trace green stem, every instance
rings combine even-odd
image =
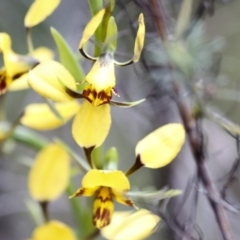
[[[75,215],[75,220],[76,218],[78,233],[80,239],[83,235],[84,237],[84,233],[87,228],[87,223],[84,218],[84,214],[81,208],[81,206],[79,200],[76,198],[72,198],[70,201],[71,206]],[[75,192],[74,185],[73,187],[73,183],[70,179],[69,184],[66,190],[67,195],[70,196]]]
[[[100,147],[94,148],[91,155],[92,156],[92,160],[95,166],[99,169],[103,169],[103,161],[102,157],[103,153],[103,148],[101,145]]]
[[[27,43],[28,49],[29,54],[32,54],[34,50],[34,48],[31,34],[31,30],[32,29],[28,28],[26,30]]]
[[[29,129],[22,126],[18,126],[13,132],[11,137],[18,142],[19,142],[32,148],[38,151],[47,145],[49,142],[48,140],[35,132]]]
[[[100,43],[101,45],[102,31],[102,26],[101,23],[95,32],[94,37],[95,35],[95,43],[94,52],[94,56],[99,56],[101,53],[101,48]],[[89,4],[92,15],[93,16],[103,8],[103,5],[102,0],[88,0]]]
[[[75,152],[65,143],[59,139],[54,139],[54,141],[62,146],[72,157],[79,165],[81,169],[85,172],[88,172],[90,169],[89,165]]]

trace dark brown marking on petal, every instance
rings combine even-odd
[[[112,88],[112,91],[115,96],[120,97],[120,96],[116,89],[114,88]]]
[[[0,95],[5,93],[6,91],[7,85],[5,81],[1,81],[0,84]]]
[[[136,158],[135,162],[131,168],[124,174],[127,176],[128,176],[136,171],[143,166],[145,165],[143,163],[142,165],[141,158],[140,154],[138,154]]]
[[[113,198],[113,194],[111,188],[107,187],[100,187],[98,191],[96,193],[96,197],[94,203],[94,208],[93,221],[94,225],[98,228],[102,228],[106,226],[110,223],[112,215],[114,209]]]
[[[95,106],[99,106],[106,103],[109,103],[112,97],[112,88],[108,88],[108,89],[97,92],[92,85],[88,85],[84,90],[82,94],[84,98],[88,100],[91,104]]]
[[[104,198],[103,196],[97,196],[96,199],[98,199],[103,203],[108,201],[112,201],[112,197],[110,194],[109,197]]]
[[[93,223],[96,227],[98,224],[100,220],[101,223],[99,227],[100,228],[102,228],[110,224],[111,218],[111,211],[109,209],[105,208],[103,210],[101,215],[101,208],[98,208],[93,216]]]
[[[125,202],[127,205],[133,207],[134,206],[133,202],[129,199],[128,198]]]
[[[75,196],[80,196],[84,194],[85,190],[86,189],[81,188],[80,190],[76,192]]]
[[[5,93],[7,89],[6,76],[5,71],[4,71],[0,73],[0,95],[4,94]]]

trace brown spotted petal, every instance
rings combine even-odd
[[[137,209],[138,209],[134,204],[132,200],[126,197],[125,192],[122,191],[112,190],[112,193],[116,201],[120,203],[121,204],[136,208]]]
[[[96,188],[79,188],[74,194],[69,197],[70,199],[77,196],[83,196],[88,197],[93,196],[98,189],[98,187],[94,187]]]
[[[1,69],[0,72],[0,95],[5,93],[7,90],[8,86],[12,83],[13,79],[7,76],[5,69]]]
[[[92,68],[87,75],[84,82],[88,83],[83,92],[83,94],[86,99],[91,102],[93,106],[98,106],[109,102],[112,97],[112,90],[115,86],[116,84],[115,73],[113,56],[111,54],[107,53],[101,55],[94,64]]]
[[[100,229],[110,224],[112,216],[114,210],[114,206],[112,193],[111,188],[107,187],[101,187],[98,191],[96,195],[96,198],[94,202],[93,209],[93,222],[96,227]]]

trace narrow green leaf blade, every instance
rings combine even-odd
[[[51,33],[53,37],[57,47],[58,48],[59,56],[61,62],[64,66],[73,76],[76,82],[82,81],[84,79],[85,75],[83,70],[77,60],[74,54],[64,39],[58,31],[52,27],[51,28]],[[83,86],[82,85],[78,85],[78,90],[83,90],[82,88]]]

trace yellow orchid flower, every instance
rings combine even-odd
[[[77,239],[72,229],[63,223],[55,220],[53,220],[49,222],[36,228],[33,233],[31,240],[75,240]]]
[[[50,201],[54,200],[60,196],[63,192],[67,186],[70,175],[70,156],[59,144],[55,143],[50,143],[40,151],[37,155],[33,165],[29,173],[28,184],[30,193],[33,198],[41,202],[46,201]]]
[[[26,28],[29,28],[34,26],[45,20],[48,16],[52,14],[53,11],[57,8],[60,3],[60,0],[50,0],[52,1],[46,0],[34,0],[34,1],[27,12],[24,20],[24,24]]]
[[[20,80],[13,88],[13,90],[19,90],[24,89],[28,87],[27,82],[27,72],[42,61],[53,57],[52,51],[46,48],[41,48],[37,49],[33,52],[31,56],[29,55],[20,55],[16,53],[12,50],[12,42],[10,37],[7,33],[1,32],[0,35],[0,51],[3,55],[4,65],[0,70],[0,94],[4,94],[11,84]]]
[[[130,184],[127,178],[122,171],[115,170],[101,170],[93,169],[86,173],[86,174],[83,178],[82,183],[82,187],[76,191],[76,193],[69,197],[72,198],[78,196],[85,196],[87,197],[94,196],[95,198],[93,206],[93,221],[94,225],[98,228],[102,228],[108,225],[111,221],[112,215],[114,211],[114,205],[113,201],[114,199],[118,202],[122,204],[134,207],[133,202],[124,195],[130,190]]]
[[[28,105],[24,111],[24,113],[20,120],[21,123],[26,126],[37,130],[49,130],[57,128],[63,125],[75,115],[78,111],[80,106],[78,102],[74,101],[69,102],[57,103],[56,102],[55,107],[59,114],[61,115],[62,119],[54,114],[51,109],[49,105],[45,103],[37,103]]]
[[[185,141],[185,130],[182,124],[178,123],[169,123],[157,129],[149,134],[144,138],[140,141],[138,143],[135,149],[136,159],[134,164],[126,173],[127,176],[131,174],[143,166],[154,169],[163,167],[167,165],[173,161],[180,151]]]
[[[157,228],[158,223],[159,225],[160,219],[157,215],[156,215],[145,209],[138,209],[140,210],[134,212],[128,211],[116,212],[113,214],[112,221],[109,225],[102,229],[101,228],[101,233],[106,239],[113,240],[121,240],[126,239],[137,240],[141,240],[145,239],[151,235]]]
[[[139,27],[136,38],[135,43],[134,50],[134,54],[133,58],[128,61],[123,63],[117,62],[114,58],[114,52],[117,46],[117,27],[114,18],[110,16],[107,28],[106,38],[103,44],[101,51],[101,55],[98,57],[93,57],[87,54],[83,48],[83,46],[91,37],[94,33],[101,22],[104,16],[106,10],[104,9],[96,14],[89,22],[85,28],[83,34],[82,38],[79,45],[79,49],[83,56],[95,62],[92,68],[85,78],[84,82],[88,83],[83,92],[83,96],[91,102],[94,106],[98,106],[105,103],[109,103],[112,97],[112,92],[116,93],[114,88],[116,84],[115,73],[115,65],[120,66],[125,66],[138,61],[144,45],[145,27],[143,14],[140,14],[139,19]]]

